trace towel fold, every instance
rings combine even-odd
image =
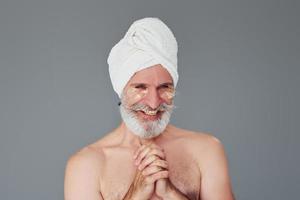
[[[113,88],[120,98],[123,90],[130,78],[138,71],[157,64],[161,64],[170,74],[173,80],[174,87],[176,87],[178,81],[177,62],[177,54],[178,48],[176,39],[170,29],[158,18],[144,18],[134,22],[129,28],[124,37],[115,45],[113,47],[110,52],[107,60],[109,67],[109,72]]]

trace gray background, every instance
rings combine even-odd
[[[220,139],[225,146],[229,161],[232,182],[236,198],[240,200],[269,200],[298,199],[300,190],[299,123],[300,48],[299,1],[257,0],[220,0],[192,1],[172,0],[168,1],[90,0],[1,0],[0,5],[0,133],[0,190],[1,200],[25,199],[30,200],[46,200],[63,199],[63,190],[64,168],[68,157],[82,147],[97,140],[121,123],[117,105],[118,99],[111,86],[106,59],[111,48],[123,35],[133,21],[140,18],[152,16],[161,18],[173,31],[179,43],[179,68],[180,78],[178,88],[179,93],[175,102],[177,107],[172,118],[172,123],[180,127],[193,130],[210,132]]]

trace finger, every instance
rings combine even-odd
[[[145,166],[148,164],[150,163],[146,161],[147,157],[153,156],[153,155],[157,157],[158,159],[162,159],[165,160],[165,156],[164,151],[163,153],[161,149],[154,148],[156,149],[151,149],[147,154],[144,159],[143,159],[139,165],[143,163],[143,162],[147,162],[146,163],[142,165]],[[153,161],[152,159],[151,161]]]
[[[147,147],[147,145],[143,145],[141,146],[135,151],[134,155],[134,159],[136,159],[139,154],[143,149]]]
[[[150,143],[146,143],[142,145],[145,145],[151,148],[152,149],[153,148],[158,149],[162,151],[164,151],[160,146],[152,142]]]
[[[139,164],[138,168],[139,170],[143,170],[146,166],[150,164],[157,159],[158,159],[158,157],[154,155],[151,155],[147,157]]]
[[[149,148],[148,146],[144,148],[138,155],[135,162],[136,165],[139,165],[140,163],[151,149],[150,150],[150,146]]]
[[[151,149],[154,148],[160,149],[163,153],[164,150],[162,148],[154,143],[146,143],[142,145],[135,151],[134,156],[134,158],[136,158],[140,152],[144,150],[146,147],[150,147]]]
[[[168,178],[169,172],[166,170],[162,171],[160,171],[156,173],[146,177],[144,180],[146,184],[152,184],[156,181],[160,179],[167,178]]]
[[[141,170],[142,170],[149,165],[150,165],[154,162],[158,160],[162,160],[164,161],[166,160],[162,159],[158,156],[156,155],[158,154],[152,154],[151,156],[151,153],[148,153],[148,154],[141,162],[138,166],[138,169]],[[163,155],[162,157],[164,157]]]
[[[157,166],[149,166],[143,170],[142,173],[143,176],[148,176],[163,170],[161,167]]]
[[[155,161],[154,161],[151,165],[147,167],[142,171],[142,175],[145,176],[155,173],[159,171],[165,170],[169,170],[167,169],[168,167],[167,162],[163,160],[157,160]]]
[[[150,147],[158,149],[162,151],[164,151],[163,148],[158,145],[154,143],[150,143]]]
[[[158,166],[164,169],[168,169],[168,162],[164,160],[163,160],[158,159],[154,161],[149,165],[152,166]]]
[[[163,151],[160,147],[152,145],[154,146],[151,147],[149,146],[142,151],[139,156],[136,160],[136,165],[140,165],[140,163],[146,158],[144,157],[149,157],[151,155],[155,155],[161,158],[161,159],[165,159],[165,155]],[[148,147],[149,149],[149,150],[147,149]]]
[[[151,154],[156,155],[157,156],[161,158],[161,159],[165,159],[165,155],[162,149],[158,148],[152,148],[150,152],[148,153]]]

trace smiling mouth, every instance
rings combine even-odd
[[[153,121],[159,119],[162,113],[162,111],[145,111],[141,110],[136,112],[143,118],[147,120],[151,120]]]
[[[147,115],[153,116],[156,115],[158,111],[142,111]]]

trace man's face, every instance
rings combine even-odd
[[[173,99],[175,91],[173,85],[172,78],[166,69],[160,65],[156,65],[135,73],[127,84],[122,93],[120,110],[123,120],[128,128],[135,134],[143,138],[151,138],[161,134],[169,122],[171,113],[173,108]]]

